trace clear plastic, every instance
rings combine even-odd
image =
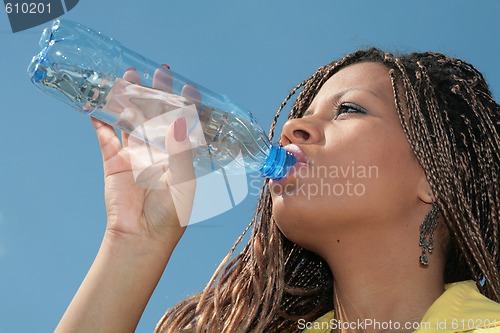
[[[43,91],[64,101],[79,111],[99,119],[141,140],[147,144],[164,151],[165,129],[174,121],[182,116],[186,117],[193,154],[193,163],[198,176],[222,169],[229,174],[241,174],[249,170],[261,172],[262,176],[277,179],[283,178],[296,161],[295,157],[278,145],[272,145],[265,133],[252,114],[226,98],[190,81],[166,67],[150,60],[127,48],[117,41],[80,24],[69,21],[57,20],[42,33],[40,41],[41,52],[33,58],[28,68],[28,73],[33,83]]]

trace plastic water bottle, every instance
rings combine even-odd
[[[165,138],[166,128],[179,117],[186,117],[193,154],[193,164],[198,175],[220,170],[229,174],[240,174],[248,171],[260,171],[262,176],[280,180],[296,162],[295,157],[277,144],[271,144],[265,133],[252,114],[229,100],[226,96],[220,95],[191,82],[163,65],[154,62],[125,47],[115,40],[80,24],[68,21],[58,20],[43,31],[40,41],[41,52],[34,56],[28,68],[28,73],[33,83],[43,91],[61,99],[79,111],[101,120],[141,140],[147,144],[165,151]]]

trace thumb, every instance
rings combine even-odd
[[[168,155],[169,174],[168,179],[170,184],[176,184],[187,181],[192,180],[196,178],[193,163],[193,153],[191,143],[188,136],[187,123],[185,116],[181,116],[169,127],[165,139],[165,145]]]
[[[186,117],[181,117],[176,120],[169,128],[167,132],[165,145],[168,153],[168,169],[166,175],[167,186],[169,187],[173,203],[181,226],[185,226],[189,224],[189,220],[191,215],[196,185],[196,176],[194,171],[192,150],[190,141],[188,135]]]

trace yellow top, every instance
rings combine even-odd
[[[431,306],[424,315],[420,323],[408,323],[408,328],[413,328],[415,333],[430,333],[438,332],[442,333],[469,332],[500,333],[500,304],[492,301],[480,293],[473,281],[464,281],[445,285],[445,291]],[[398,327],[405,328],[406,323],[388,323],[378,322],[374,319],[348,323],[338,323],[333,318],[333,310],[311,323],[298,320],[299,329],[305,329],[301,333],[329,333],[332,328],[339,327],[366,328],[364,329],[384,328],[389,331]]]

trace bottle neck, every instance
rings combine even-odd
[[[282,147],[277,144],[273,144],[270,149],[268,157],[262,165],[260,169],[261,175],[272,179],[277,180],[284,178],[288,172],[295,164],[297,160],[293,154],[287,151]]]

